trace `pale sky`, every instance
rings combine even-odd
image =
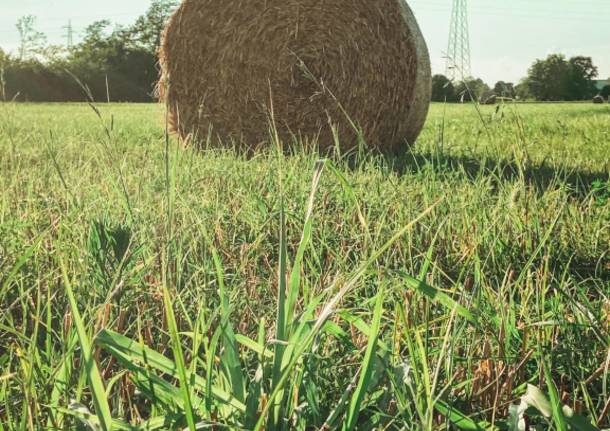
[[[491,85],[500,80],[516,82],[525,75],[528,68],[534,60],[556,52],[568,55],[590,55],[600,71],[600,78],[610,78],[610,0],[469,0],[469,9],[473,75],[482,78]],[[107,19],[117,23],[127,24],[131,22],[147,8],[151,0],[0,0],[0,47],[9,51],[16,51],[19,39],[15,24],[19,17],[30,14],[37,16],[37,28],[48,36],[51,43],[65,43],[65,27],[71,19],[77,39],[87,25],[96,20]],[[430,49],[434,73],[444,73],[446,64],[442,56],[446,53],[452,0],[408,0],[418,19]]]

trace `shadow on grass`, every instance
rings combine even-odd
[[[565,185],[569,187],[571,193],[579,197],[586,197],[595,191],[598,184],[610,186],[610,171],[587,171],[571,169],[566,167],[556,167],[545,164],[520,166],[517,163],[505,160],[487,159],[481,159],[433,154],[416,154],[411,152],[401,156],[389,155],[382,156],[387,164],[399,176],[416,173],[426,169],[440,175],[461,175],[472,181],[482,178],[492,177],[496,183],[515,181],[523,178],[526,183],[532,186],[541,193],[555,186]]]

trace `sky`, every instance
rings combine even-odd
[[[526,75],[528,68],[536,58],[543,58],[552,53],[562,53],[568,56],[579,55],[591,56],[599,69],[601,79],[610,78],[610,0],[469,0],[469,17],[473,75],[481,78],[491,85],[500,80],[517,82]],[[0,47],[7,51],[17,52],[19,38],[15,25],[19,17],[31,14],[37,17],[37,29],[45,33],[51,43],[66,43],[64,26],[71,20],[77,41],[87,25],[96,20],[107,19],[119,24],[129,24],[147,8],[151,0],[106,0],[102,1],[86,0],[0,0]],[[408,0],[419,22],[429,47],[434,73],[444,73],[452,0]]]

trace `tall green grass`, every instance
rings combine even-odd
[[[232,150],[187,151],[164,135],[161,107],[142,105],[104,105],[96,112],[83,105],[2,105],[0,114],[0,429],[272,429],[519,429],[527,422],[541,429],[600,429],[609,426],[610,226],[609,138],[610,109],[585,105],[523,105],[482,108],[483,121],[472,107],[435,105],[423,135],[411,152],[393,159],[367,151],[323,161],[314,151],[297,150],[288,157],[274,148],[249,158]]]

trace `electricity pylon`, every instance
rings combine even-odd
[[[73,28],[70,20],[68,24],[68,25],[63,27],[64,30],[66,30],[66,40],[67,44],[66,45],[68,50],[70,50],[73,46]]]
[[[453,0],[453,4],[450,28],[449,40],[447,54],[446,75],[449,79],[453,80],[471,76],[471,61],[468,17],[468,0]]]

